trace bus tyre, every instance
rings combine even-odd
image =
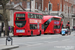
[[[61,31],[60,34],[62,34]]]
[[[33,36],[33,31],[31,31],[31,36]]]
[[[23,36],[19,36],[17,37],[21,37]]]
[[[65,36],[65,34],[62,34],[62,36]]]
[[[47,33],[44,33],[44,35],[47,35]]]

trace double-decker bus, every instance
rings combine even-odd
[[[55,16],[45,15],[47,16],[43,16],[44,24],[44,34],[46,34],[51,33],[49,34],[61,33],[62,26],[62,24],[63,26],[62,17]]]
[[[36,35],[40,35],[44,33],[43,22],[42,24],[43,18],[42,20],[43,16],[43,15],[39,13],[30,12],[26,12],[22,11],[20,12],[15,12],[14,15],[14,36],[26,36],[31,35],[29,36]]]

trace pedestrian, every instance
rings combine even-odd
[[[9,33],[11,29],[10,30],[10,26],[8,26],[8,30],[9,29],[7,34],[9,37]]]
[[[12,29],[12,34],[13,32],[13,27],[14,29],[13,25],[11,31]]]
[[[68,21],[66,25],[66,29],[67,27],[70,31],[70,22]]]
[[[2,30],[0,25],[0,27],[0,38],[1,36]]]
[[[3,28],[4,35],[5,37],[5,25]]]

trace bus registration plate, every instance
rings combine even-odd
[[[16,30],[17,33],[24,33],[26,31],[24,30]]]

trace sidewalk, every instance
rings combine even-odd
[[[74,35],[75,37],[75,31],[72,31],[72,35]]]
[[[0,45],[0,50],[9,50],[14,49],[19,47],[19,45],[6,45],[8,46],[4,45]]]
[[[0,38],[3,38],[4,36],[3,37],[4,33],[1,33],[1,37]],[[13,36],[13,33],[9,33],[9,36]],[[6,36],[5,35],[5,37],[6,37]]]

